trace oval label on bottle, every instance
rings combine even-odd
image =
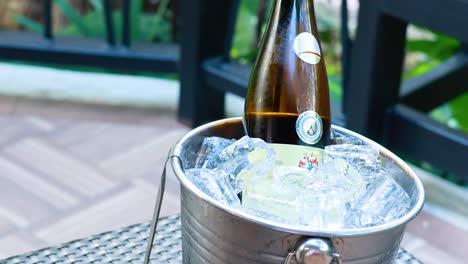
[[[321,54],[320,47],[317,40],[311,33],[307,32],[303,32],[296,37],[294,41],[294,50],[297,56],[302,60],[307,63],[312,64],[318,64],[321,60]]]
[[[315,144],[320,141],[323,133],[323,125],[322,121],[320,117],[316,112],[312,111],[306,111],[299,116],[296,123],[296,131],[300,139],[304,142],[311,145]]]

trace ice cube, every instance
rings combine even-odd
[[[304,168],[298,167],[283,166],[279,166],[274,168],[272,175],[273,175],[273,188],[278,191],[281,192],[293,191],[294,192],[303,191],[305,188],[305,181],[311,177],[310,171]]]
[[[260,139],[250,138],[246,136],[236,141],[234,140],[229,140],[217,137],[211,137],[205,138],[196,163],[196,168],[205,168],[213,170],[218,174],[225,175],[228,181],[237,193],[241,192],[243,184],[237,177],[241,171],[247,170],[251,170],[250,174],[258,176],[267,174],[276,160],[275,152],[267,143]]]
[[[226,175],[220,172],[204,168],[199,169],[190,169],[185,171],[185,174],[193,184],[206,194],[218,201],[224,204],[232,206],[240,205],[240,201],[235,190],[231,185]]]
[[[348,136],[335,131],[332,131],[331,136],[331,141],[332,145],[341,144],[361,145],[365,144],[364,143],[362,140],[353,136]]]
[[[338,229],[342,227],[344,223],[344,216],[346,212],[346,208],[359,196],[365,191],[365,183],[360,174],[343,159],[334,159],[310,171],[310,176],[306,179],[304,183],[308,191],[302,192],[298,200],[298,214],[301,216],[299,220],[300,224],[319,229]]]
[[[365,189],[365,184],[360,174],[345,161],[341,159],[336,159],[317,167],[310,171],[304,168],[280,166],[274,168],[271,179],[265,178],[252,184],[247,186],[246,190],[243,194],[243,205],[249,208],[261,211],[283,218],[293,225],[304,225],[313,228],[318,228],[334,229],[342,227],[346,207],[358,196],[362,194]]]
[[[211,157],[207,162],[206,167],[210,169],[217,168],[225,162],[231,160],[236,157],[244,156],[246,155],[255,148],[254,140],[246,136],[230,144],[230,145]]]
[[[254,183],[250,182],[246,186],[242,195],[242,205],[249,209],[259,211],[284,219],[290,224],[295,225],[298,221],[298,215],[296,210],[297,206],[296,200],[299,194],[298,190],[301,186],[282,186],[285,188],[278,188],[271,177],[257,179]]]
[[[326,229],[326,215],[322,212],[323,205],[323,201],[325,201],[327,197],[322,193],[311,191],[303,191],[297,198],[296,208],[296,212],[295,212],[298,216],[297,221],[297,225],[309,227],[313,229]]]
[[[382,170],[376,180],[369,185],[365,193],[355,201],[347,211],[345,225],[348,228],[356,228],[373,226],[383,224],[398,219],[408,212],[411,202],[410,198],[403,188],[390,176],[383,170]]]
[[[218,166],[217,170],[229,171],[233,171],[233,173],[229,173],[232,180],[236,182],[234,185],[238,186],[241,191],[244,185],[250,182],[254,182],[270,174],[271,171],[276,161],[276,154],[273,148],[267,143],[260,139],[244,137],[240,143],[236,142],[233,148],[236,155],[230,154],[234,151],[230,147],[224,150],[220,158],[216,162]],[[227,158],[225,157],[232,157],[233,158]]]
[[[309,227],[313,229],[320,229],[335,230],[342,227],[344,222],[344,215],[346,211],[346,204],[339,190],[332,190],[328,192],[318,192],[309,190],[300,194],[297,200],[297,204],[298,224]]]
[[[227,139],[219,137],[206,137],[203,142],[195,162],[195,168],[202,168],[207,166],[207,162],[212,159],[216,156],[223,150],[235,142],[235,140],[233,139]]]
[[[218,166],[214,171],[225,176],[237,194],[243,191],[243,183],[240,178],[236,177],[244,170],[248,170],[252,168],[252,165],[249,160],[247,156],[240,156],[232,158],[231,160],[226,161]]]
[[[377,150],[372,147],[368,145],[366,145],[338,144],[340,145],[331,145],[325,147],[325,151],[331,158],[336,159],[344,159],[363,176],[364,180],[368,183],[372,182],[378,175],[381,168],[380,154]]]
[[[366,184],[360,174],[347,162],[343,159],[339,158],[327,162],[311,171],[311,177],[304,183],[309,190],[322,193],[330,193],[334,191],[339,191],[344,203],[350,203],[364,192]]]

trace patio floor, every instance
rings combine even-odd
[[[5,97],[0,97],[0,196],[0,259],[6,257],[125,226],[146,221],[151,218],[159,176],[168,150],[190,129],[176,121],[175,112],[160,110],[151,110],[85,105]],[[407,250],[426,263],[463,263],[468,254],[464,249],[468,244],[468,229],[452,224],[424,210],[409,226],[403,244]],[[174,176],[170,173],[163,208],[163,216],[179,212],[178,184]]]

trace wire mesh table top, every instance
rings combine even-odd
[[[117,230],[95,235],[91,237],[70,242],[54,247],[44,249],[22,255],[16,256],[0,261],[0,263],[10,264],[70,263],[142,263],[144,258],[146,243],[150,225],[147,223],[130,226]],[[152,263],[182,263],[182,250],[181,227],[180,215],[161,218],[158,225],[158,230],[154,242],[154,249],[151,257]],[[416,264],[423,263],[401,248],[396,261],[399,264]]]

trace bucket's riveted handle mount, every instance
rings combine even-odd
[[[285,264],[342,264],[342,259],[340,255],[336,253],[332,243],[329,239],[323,238],[309,238],[300,243],[299,243],[294,252],[289,253],[284,263]]]
[[[178,159],[179,162],[182,163],[182,161],[175,151],[175,148],[172,148],[169,152],[168,157],[164,165],[164,168],[161,177],[159,188],[157,195],[157,198],[153,215],[150,227],[150,231],[149,236],[147,242],[147,247],[144,260],[144,264],[148,264],[150,260],[153,243],[157,227],[160,212],[164,194],[165,190],[166,176],[166,168],[169,161],[173,159]]]

